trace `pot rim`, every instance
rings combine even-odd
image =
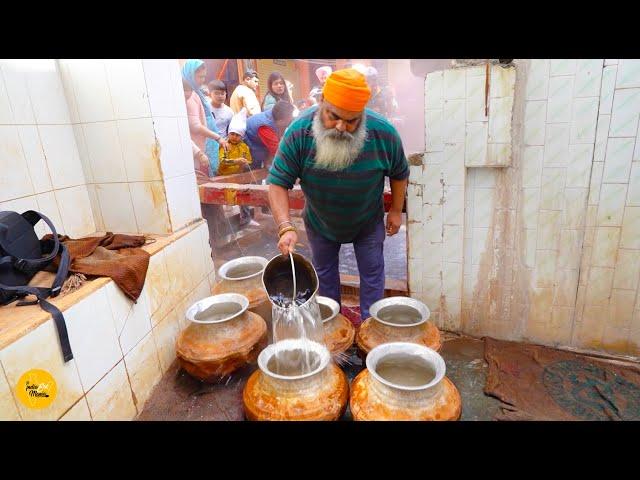
[[[325,369],[329,364],[331,359],[331,355],[326,346],[314,341],[290,338],[269,345],[261,351],[258,357],[258,367],[263,374],[275,379],[287,381],[299,380],[313,376]],[[292,376],[281,375],[273,372],[267,367],[269,360],[275,355],[277,351],[290,350],[302,348],[303,344],[311,348],[310,350],[320,355],[320,362],[318,367],[311,372],[300,375]]]
[[[218,274],[223,280],[236,281],[243,280],[255,277],[263,273],[268,261],[265,257],[257,256],[244,256],[225,262],[218,270]],[[233,267],[239,265],[250,264],[252,263],[260,264],[262,267],[261,271],[242,277],[228,277],[227,272]]]
[[[319,290],[319,278],[315,269],[312,263],[308,261],[305,257],[293,251],[292,255],[294,256],[294,263],[297,256],[300,260],[306,262],[310,265],[312,270],[315,277],[315,288],[307,301],[297,307],[302,307],[308,304],[312,300],[316,297]],[[287,308],[281,306],[274,303],[265,284],[264,279],[264,275],[269,264],[278,258],[283,256],[282,254],[278,254],[268,260],[267,264],[263,270],[261,279],[262,285],[266,293],[270,303],[274,306],[282,309]]]
[[[393,327],[401,328],[414,327],[426,323],[430,317],[430,310],[424,303],[410,297],[395,296],[393,297],[387,297],[377,301],[370,306],[369,313],[373,319],[382,324]],[[420,321],[408,324],[402,324],[392,323],[378,318],[377,313],[383,308],[391,305],[406,305],[411,307],[418,311],[421,315]]]
[[[191,322],[199,324],[218,324],[226,322],[235,318],[245,313],[249,306],[249,300],[243,295],[235,293],[226,293],[207,297],[196,302],[189,307],[185,313],[185,317]],[[240,304],[241,309],[239,311],[221,319],[212,321],[199,320],[195,318],[197,314],[207,309],[213,305],[219,303],[227,303],[230,302]]]
[[[391,388],[406,391],[421,391],[430,389],[440,383],[445,376],[446,372],[446,365],[443,358],[434,350],[423,345],[407,342],[391,342],[379,345],[375,347],[367,354],[366,361],[366,366],[371,376],[381,383]],[[398,353],[404,353],[421,357],[434,367],[435,375],[433,379],[427,384],[415,386],[410,386],[395,384],[381,377],[376,371],[377,365],[381,359],[391,354],[396,354]]]
[[[323,304],[323,305],[327,306],[332,310],[332,314],[328,317],[326,319],[322,319],[322,323],[326,323],[334,319],[340,312],[340,305],[333,299],[329,297],[321,296],[316,296],[316,300],[319,305]]]

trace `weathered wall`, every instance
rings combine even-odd
[[[501,107],[512,102],[515,68],[494,66],[490,71],[490,89],[485,93],[486,71],[484,67],[453,69],[428,74],[426,82],[426,152],[422,158],[412,157],[410,184],[408,188],[409,280],[411,293],[426,303],[432,311],[437,322],[444,328],[458,330],[462,328],[462,312],[463,300],[468,301],[464,286],[470,275],[478,270],[479,256],[477,251],[472,264],[471,246],[474,233],[478,251],[481,242],[488,234],[488,210],[482,208],[491,205],[493,180],[496,170],[491,165],[508,165],[511,161],[511,152],[508,147],[511,133],[511,109]],[[473,213],[470,201],[476,197],[479,208]],[[480,189],[475,193],[476,170]],[[490,108],[485,110],[485,95]],[[479,168],[466,168],[465,165],[474,165]]]
[[[1,60],[0,66],[0,210],[12,210],[21,212],[32,209],[43,212],[61,232],[76,237],[94,232],[96,228],[92,211],[89,194],[74,134],[74,127],[64,94],[59,67],[55,60]],[[49,230],[42,221],[36,227],[38,234],[42,235]]]
[[[215,272],[208,240],[208,228],[203,220],[159,241],[162,248],[151,256],[144,288],[135,304],[123,294],[112,280],[63,311],[74,356],[71,361],[64,364],[53,320],[49,319],[27,334],[0,349],[0,420],[131,420],[141,412],[153,388],[176,359],[175,344],[178,334],[188,325],[183,313],[195,302],[209,295],[215,279]],[[52,375],[57,385],[57,396],[49,407],[41,409],[26,408],[17,397],[16,389],[20,377],[31,369],[44,369]]]
[[[640,273],[640,146],[638,124],[640,112],[640,60],[606,60],[602,73],[602,87],[600,91],[597,128],[586,214],[584,246],[582,255],[572,342],[578,346],[640,355],[640,303],[638,293],[638,282]]]
[[[129,60],[59,60],[60,67],[80,157],[86,178],[97,230],[164,234],[175,231],[200,216],[189,134],[178,60]]]
[[[423,299],[435,313],[434,318],[440,326],[473,334],[630,355],[640,355],[640,306],[638,302],[638,280],[640,276],[640,231],[638,119],[640,115],[640,60],[517,60],[510,133],[510,166],[505,168],[469,167],[462,171],[454,165],[480,149],[490,150],[491,133],[483,146],[468,122],[461,132],[443,101],[454,100],[461,87],[445,80],[455,78],[464,79],[466,92],[465,115],[468,121],[478,106],[470,97],[477,81],[473,68],[460,69],[465,75],[448,70],[441,74],[445,86],[442,95],[437,72],[426,79],[426,129],[427,147],[423,165],[413,167],[409,196],[409,270],[411,294]],[[495,109],[490,103],[488,129]],[[431,192],[439,192],[440,200],[435,203]],[[412,223],[422,217],[424,228]],[[441,155],[440,166],[433,160]],[[450,179],[445,172],[454,168]]]
[[[140,412],[152,389],[175,359],[175,342],[178,332],[186,326],[184,312],[193,302],[209,295],[215,277],[207,225],[201,218],[178,60],[1,60],[0,65],[0,210],[39,210],[48,215],[61,232],[76,238],[99,230],[168,234],[149,247],[157,250],[151,257],[144,288],[136,304],[126,298],[111,280],[63,310],[75,359],[63,364],[55,327],[50,316],[35,328],[19,335],[7,335],[9,329],[21,329],[13,317],[0,328],[0,338],[11,338],[0,346],[0,420],[76,420],[131,419]],[[26,408],[17,400],[15,389],[20,375],[35,367],[49,371],[57,382],[58,396],[48,409],[37,410]],[[36,305],[19,308],[35,309],[34,316],[44,314]],[[38,224],[38,234],[44,234],[47,228]]]
[[[137,233],[170,233],[201,217],[178,60],[0,60],[0,209],[22,211],[32,209],[44,212],[64,234],[77,237],[104,230]],[[38,233],[43,234],[47,228],[38,224]]]
[[[201,217],[200,212],[179,65],[176,60],[1,60],[0,65],[0,166],[0,209],[22,211],[30,209],[40,210],[51,219],[61,232],[75,237],[106,230],[136,233],[170,233]],[[38,224],[38,234],[45,234],[46,228]]]

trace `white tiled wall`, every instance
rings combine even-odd
[[[199,197],[196,183],[195,174],[193,172],[188,174],[165,179],[164,182],[171,223],[174,229],[178,229],[201,216]]]
[[[63,231],[73,238],[79,237],[95,231],[95,224],[88,189],[86,185],[79,186],[55,191],[55,195],[62,221]]]
[[[52,320],[47,322],[20,339],[0,351],[0,362],[6,375],[6,380],[13,393],[15,403],[23,420],[56,420],[84,395],[78,370],[76,358],[64,364],[60,349],[56,329]],[[19,401],[14,390],[21,376],[30,369],[43,369],[50,373],[56,382],[58,395],[49,408],[40,410],[29,409]]]
[[[0,60],[0,172],[0,210],[15,210],[21,212],[27,209],[38,209],[50,217],[60,232],[75,237],[90,234],[96,229],[90,205],[77,205],[77,200],[87,198],[86,182],[71,121],[72,117],[64,95],[59,67],[56,60]],[[37,228],[39,234],[43,234],[49,230],[40,223]]]
[[[200,217],[200,209],[191,208],[193,204],[199,202],[195,185],[186,188],[185,176],[194,172],[178,60],[128,60],[60,60],[64,90],[68,102],[81,164],[90,189],[95,224],[103,230],[146,233],[169,233]]]
[[[64,312],[74,357],[70,362],[63,363],[56,331],[51,319],[15,342],[0,350],[0,420],[128,420],[140,413],[154,386],[175,359],[174,345],[177,335],[186,325],[183,318],[185,310],[194,302],[208,296],[215,278],[215,272],[208,241],[208,230],[206,222],[202,222],[159,252],[152,256],[146,281],[141,296],[135,304],[125,296],[112,281],[71,307]],[[21,375],[32,368],[41,368],[49,372],[56,381],[58,394],[51,407],[40,410],[27,409],[17,398],[14,389]],[[163,272],[171,271],[171,275],[157,274],[158,267],[163,267]],[[174,252],[168,262],[166,252]],[[161,312],[159,301],[165,302]],[[175,290],[176,284],[184,288]]]
[[[62,233],[77,237],[105,230],[148,233],[171,233],[201,218],[178,62],[173,60],[1,60],[0,65],[0,172],[0,210],[40,210],[52,219]],[[191,303],[209,294],[215,276],[207,226],[205,222],[189,227],[188,233],[152,257],[143,293],[135,306],[111,282],[64,312],[75,358],[63,364],[53,322],[49,321],[0,351],[0,419],[129,419],[140,411],[152,388],[175,358],[172,351],[177,333],[184,325],[183,312]],[[41,411],[27,409],[10,394],[22,373],[31,368],[45,368],[58,382],[58,397],[51,407]],[[44,235],[46,228],[38,224],[37,232]]]
[[[488,74],[476,68],[461,69],[460,77],[466,85],[466,98],[460,101],[462,111],[466,105],[466,114],[461,114],[461,121],[452,126],[456,131],[457,138],[450,135],[445,138],[445,143],[465,141],[465,165],[469,167],[492,166],[508,166],[511,162],[511,124],[513,105],[513,96],[515,81],[515,69],[492,66],[489,70]],[[450,115],[445,105],[443,116],[445,126],[450,121]],[[486,82],[489,82],[489,91],[486,97]]]
[[[426,81],[426,152],[422,166],[412,166],[409,189],[409,283],[412,294],[425,302],[433,313],[432,317],[439,326],[454,330],[461,329],[465,302],[472,298],[473,292],[465,292],[464,286],[472,283],[471,276],[479,272],[481,255],[489,238],[495,233],[492,227],[496,172],[486,166],[507,166],[511,160],[511,122],[515,73],[514,68],[491,67],[487,117],[485,113],[485,68],[474,67],[436,72],[428,75]],[[484,167],[477,169],[464,167]]]
[[[417,222],[409,231],[409,278],[412,295],[424,300],[435,313],[439,326],[476,334],[640,356],[640,303],[638,299],[640,236],[640,60],[567,59],[518,61],[512,120],[491,119],[491,112],[501,111],[499,82],[492,83],[489,120],[483,119],[484,105],[476,96],[484,96],[484,67],[463,69],[429,74],[425,83],[426,149],[423,166],[412,166],[409,193],[409,221]],[[445,181],[442,158],[455,149],[462,151],[467,167],[490,157],[490,140],[504,142],[509,127],[512,138],[509,142],[511,167],[499,169],[474,168],[458,169],[449,166],[447,175],[456,183]],[[461,315],[456,322],[436,315],[450,306],[449,298],[461,298]],[[459,100],[465,79],[465,137],[460,136]],[[461,291],[453,284],[460,277],[458,268],[451,266],[462,256]],[[445,212],[458,212],[458,203],[463,204],[462,220]]]
[[[583,267],[580,272],[580,284],[584,291],[584,298],[576,304],[575,324],[572,341],[577,346],[590,349],[606,350],[640,356],[640,304],[638,300],[638,290],[640,243],[635,239],[640,238],[640,225],[635,207],[638,184],[637,171],[638,126],[640,115],[640,60],[621,59],[604,67],[595,144],[594,165],[587,208],[594,212],[594,219],[588,223],[587,230],[589,247],[583,251]]]
[[[0,209],[18,208],[23,205],[58,212],[60,232],[75,237],[105,230],[139,233],[170,233],[201,217],[195,180],[179,65],[177,60],[4,60],[0,62],[0,172]],[[57,205],[40,205],[46,199],[57,201]],[[27,200],[35,195],[39,195],[37,204]]]
[[[130,191],[128,183],[107,183],[103,184],[96,184],[95,188],[105,227],[108,231],[125,232],[129,232],[133,233],[139,231],[137,225]]]

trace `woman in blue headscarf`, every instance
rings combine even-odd
[[[227,142],[218,132],[209,103],[200,88],[206,82],[206,67],[203,61],[198,59],[188,59],[182,69],[183,82],[191,88],[193,92],[186,102],[190,133],[193,141],[207,157],[209,161],[207,171],[199,170],[210,177],[216,176],[219,162],[218,157],[219,145],[227,150]]]

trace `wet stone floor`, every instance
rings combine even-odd
[[[249,375],[255,370],[257,366],[248,366],[230,376],[226,381],[215,384],[203,383],[189,376],[175,361],[155,388],[137,420],[170,421],[194,421],[199,420],[212,421],[244,421],[242,391]],[[445,341],[440,352],[446,362],[447,376],[459,389],[462,399],[462,413],[461,420],[491,420],[498,411],[500,401],[483,393],[488,367],[484,359],[484,343],[480,340],[464,337],[455,337]],[[342,366],[350,382],[364,367],[354,347],[351,347],[348,363]],[[347,410],[341,420],[346,421],[352,420],[348,406]]]

